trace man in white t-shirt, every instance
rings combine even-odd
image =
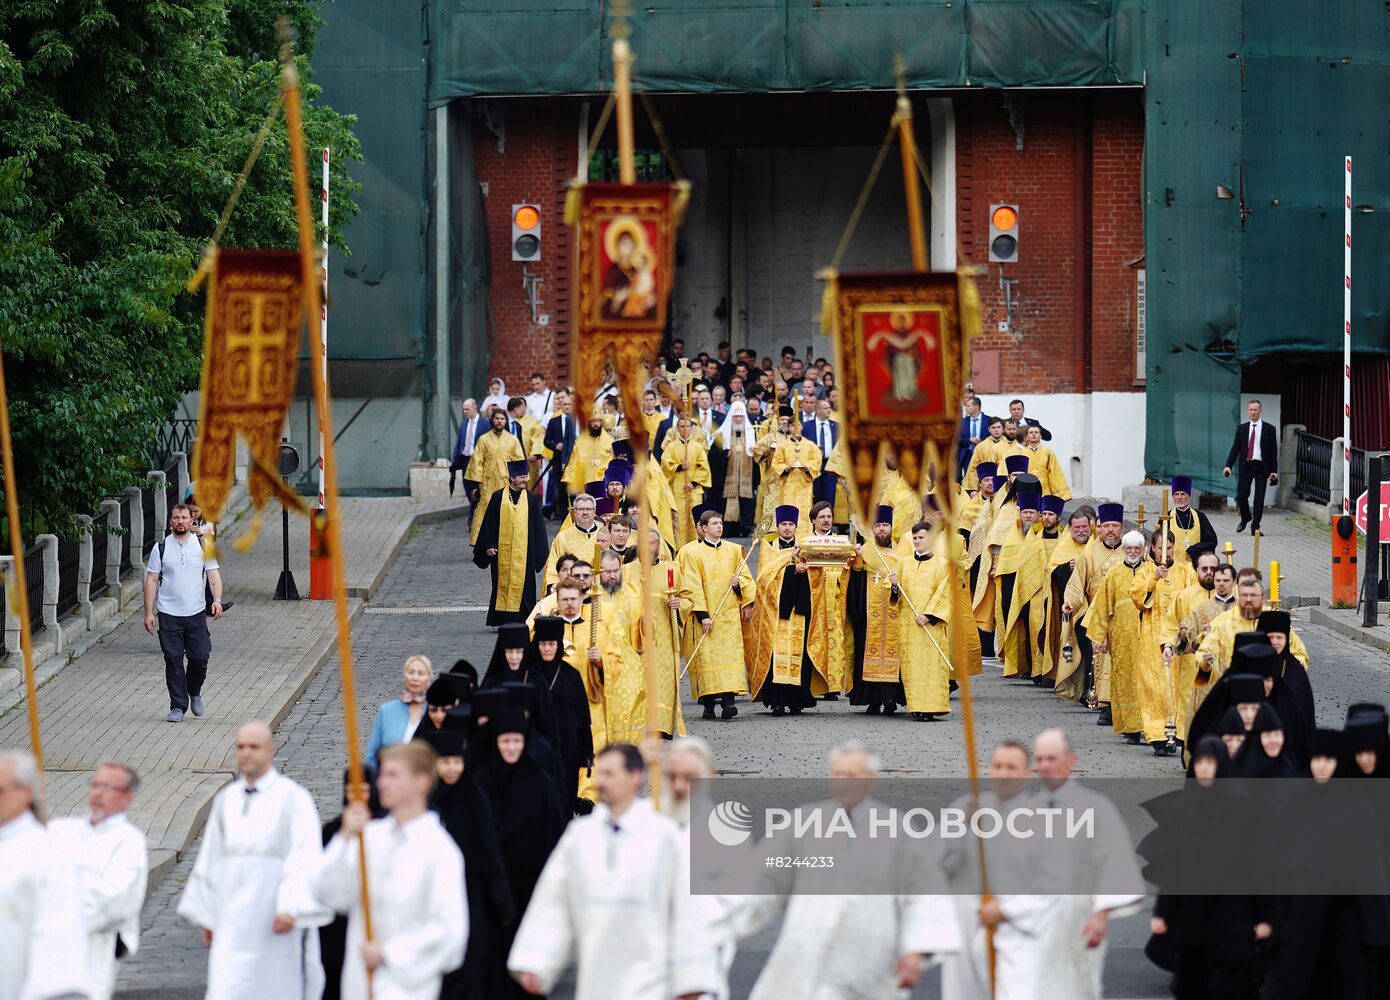
[[[544,426],[548,423],[554,409],[555,393],[547,386],[545,376],[539,372],[533,372],[530,377],[531,392],[524,396],[529,414]]]
[[[170,513],[170,534],[150,551],[144,588],[145,629],[153,636],[157,631],[166,666],[166,682],[170,697],[169,722],[180,722],[189,709],[197,717],[205,711],[201,694],[211,650],[207,616],[222,617],[222,584],[217,560],[205,557],[202,539],[192,530],[192,515],[187,504],[177,504]],[[205,583],[213,598],[210,605],[206,602]]]

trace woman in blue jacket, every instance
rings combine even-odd
[[[424,716],[426,709],[426,695],[433,678],[432,662],[424,655],[414,655],[406,660],[403,669],[402,693],[399,698],[385,703],[378,709],[371,731],[365,763],[376,768],[378,754],[382,747],[410,741]]]

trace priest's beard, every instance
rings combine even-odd
[[[688,827],[690,823],[692,810],[692,803],[689,797],[677,803],[669,793],[667,786],[663,783],[661,798],[660,810],[663,815],[675,822],[682,828]]]
[[[1213,591],[1215,586],[1214,580],[1199,580],[1199,584],[1205,591]]]
[[[594,428],[592,427],[588,429],[588,433],[590,437],[597,438],[600,434],[602,428]]]
[[[1103,536],[1102,537],[1103,546],[1112,550],[1119,547],[1121,541],[1117,540],[1113,543]]]
[[[603,590],[610,596],[616,595],[623,586],[621,579],[615,581],[602,583]]]
[[[1137,568],[1143,561],[1142,555],[1139,559],[1132,561],[1126,557],[1124,561],[1126,565],[1132,568]]]

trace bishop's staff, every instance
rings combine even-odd
[[[1175,675],[1176,668],[1170,652],[1166,665],[1168,686],[1167,713],[1165,728],[1166,752],[1173,754],[1177,750],[1176,731],[1177,694]],[[1169,491],[1165,488],[1163,492],[1161,512],[1158,519],[1158,529],[1161,539],[1160,564],[1167,570],[1169,566],[1169,526],[1171,515],[1169,504]],[[1161,615],[1163,611],[1163,600],[1161,591],[1156,584],[1155,591],[1155,612]]]

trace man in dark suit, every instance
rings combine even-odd
[[[547,426],[544,438],[544,446],[552,453],[542,514],[548,518],[554,517],[557,513],[563,517],[569,506],[567,491],[561,480],[576,440],[576,422],[573,412],[573,398],[568,392],[556,392],[555,401],[558,411]]]
[[[1233,467],[1237,468],[1238,480],[1236,496],[1240,517],[1238,532],[1243,532],[1249,523],[1253,532],[1260,529],[1266,485],[1276,485],[1278,480],[1278,436],[1274,427],[1261,419],[1262,406],[1259,400],[1251,400],[1247,406],[1249,420],[1239,425],[1222,474],[1229,478]],[[1253,511],[1247,500],[1252,482],[1254,486],[1254,500]]]
[[[466,480],[467,468],[474,451],[475,443],[490,429],[489,424],[478,412],[476,400],[469,398],[462,403],[462,413],[457,440],[453,451],[450,469],[450,495],[453,495],[456,477],[461,473]],[[470,508],[470,524],[474,512]]]
[[[1020,399],[1014,399],[1009,402],[1010,417],[1014,420],[1020,431],[1018,439],[1021,443],[1026,435],[1026,426],[1039,427],[1043,441],[1052,441],[1052,435],[1038,420],[1024,417],[1024,402]]]
[[[966,415],[961,419],[958,437],[958,468],[962,477],[968,464],[975,445],[988,436],[989,417],[983,414],[981,400],[973,394],[966,402]]]
[[[822,469],[838,441],[839,424],[831,418],[830,403],[826,400],[820,400],[817,404],[815,417],[804,422],[802,426],[802,436],[818,446],[823,456]],[[822,472],[813,483],[813,500],[817,502],[824,501],[834,506],[837,482],[837,478],[833,473]]]

